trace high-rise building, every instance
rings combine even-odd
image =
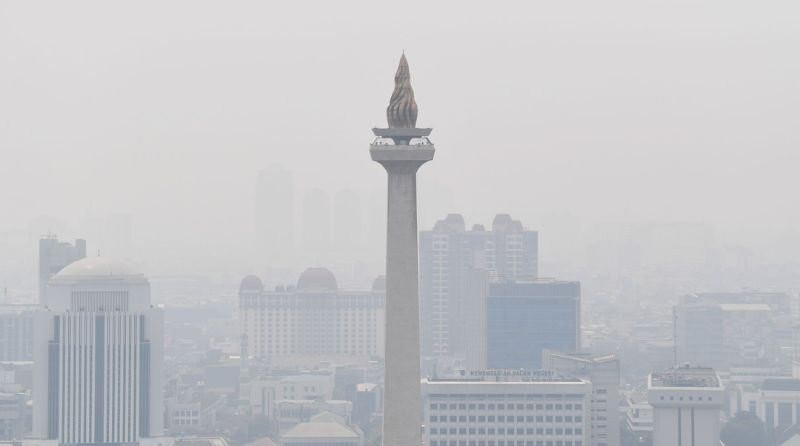
[[[333,243],[338,255],[349,255],[342,260],[353,261],[353,253],[358,253],[361,249],[363,237],[363,229],[361,207],[361,203],[358,194],[352,190],[344,190],[339,192],[334,196],[333,229]]]
[[[13,304],[0,304],[0,361],[28,361],[32,360],[33,341],[33,329],[34,313],[37,307],[36,305]]]
[[[503,281],[490,284],[486,305],[487,357],[488,367],[494,369],[536,369],[541,368],[543,353],[545,349],[560,351],[578,351],[580,347],[580,283],[550,280],[538,280],[534,281]]]
[[[431,446],[465,445],[472,446],[585,446],[589,445],[591,384],[584,380],[561,376],[550,371],[489,371],[484,372],[474,371],[462,379],[427,379],[422,382],[425,427],[424,444]]]
[[[384,281],[378,278],[371,291],[353,291],[339,290],[335,276],[326,268],[309,268],[300,275],[296,287],[280,287],[273,291],[265,291],[262,283],[257,276],[247,276],[241,282],[239,294],[239,310],[242,323],[242,344],[244,357],[271,358],[273,362],[287,356],[306,356],[310,355],[384,357],[385,297]]]
[[[710,368],[688,366],[673,368],[661,373],[652,373],[648,378],[648,401],[653,410],[653,446],[673,446],[678,445],[695,446],[720,445],[720,413],[726,398],[725,392],[715,371]]]
[[[294,194],[292,173],[277,166],[272,166],[258,173],[255,195],[255,231],[258,248],[257,257],[259,261],[259,265],[272,268],[283,268],[291,266],[293,254],[295,250],[294,217]]]
[[[678,363],[687,363],[720,368],[726,368],[730,363],[730,355],[726,351],[724,343],[724,317],[722,308],[719,304],[707,303],[691,303],[674,306],[674,318]]]
[[[86,241],[82,239],[76,239],[74,244],[59,241],[55,235],[49,235],[39,240],[39,294],[41,299],[44,294],[44,291],[50,278],[66,266],[76,261],[86,257]]]
[[[433,129],[416,127],[417,107],[411,85],[408,63],[403,54],[395,78],[395,86],[387,111],[388,128],[373,128],[376,138],[370,147],[370,157],[384,167],[388,176],[387,240],[386,261],[386,342],[384,411],[382,440],[384,446],[400,446],[419,445],[421,440],[420,387],[419,270],[417,236],[417,214],[416,173],[423,164],[433,159],[435,148],[428,138]]]
[[[464,356],[466,348],[464,341],[470,330],[464,320],[474,316],[466,314],[465,301],[464,276],[475,268],[486,269],[491,279],[536,279],[538,272],[538,233],[524,228],[520,221],[514,220],[507,214],[498,214],[494,219],[491,231],[487,231],[482,225],[475,225],[467,231],[462,215],[450,214],[443,220],[438,221],[432,230],[420,232],[420,299],[422,311],[422,343],[423,353],[434,357],[451,356]]]
[[[320,263],[326,261],[331,247],[331,207],[329,194],[319,189],[312,189],[305,196],[303,202],[303,253],[307,256],[309,261],[316,263]]]
[[[572,376],[587,380],[592,384],[590,427],[591,431],[589,445],[594,446],[619,446],[620,404],[619,396],[620,386],[620,359],[614,355],[593,355],[578,353],[564,353],[547,350],[543,356],[543,368],[568,376]]]
[[[162,361],[163,357],[163,316],[161,310],[151,305],[149,281],[129,264],[102,257],[88,257],[68,265],[50,280],[41,303],[42,309],[36,313],[34,347],[33,428],[34,444],[132,444],[147,443],[162,435],[163,415]]]

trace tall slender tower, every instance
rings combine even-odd
[[[408,62],[403,54],[395,78],[395,86],[387,111],[388,128],[373,128],[376,139],[370,147],[371,158],[382,165],[388,173],[387,275],[386,302],[386,341],[383,446],[420,446],[421,411],[418,272],[416,173],[421,165],[433,159],[435,149],[427,137],[433,129],[416,127],[417,109],[410,81]]]

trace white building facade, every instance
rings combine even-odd
[[[619,392],[620,376],[620,360],[614,355],[602,355],[594,356],[576,353],[565,353],[546,351],[543,355],[543,367],[568,376],[573,376],[591,381],[592,385],[591,412],[590,416],[591,430],[591,446],[619,446],[620,406]]]
[[[163,433],[163,396],[162,379],[163,319],[162,310],[150,306],[150,286],[146,278],[125,263],[99,257],[81,259],[69,265],[51,279],[41,302],[42,308],[36,315],[34,341],[33,438],[53,441],[60,444],[137,443],[147,438],[160,437]]]
[[[338,290],[336,280],[331,272],[323,268],[310,268],[301,275],[296,288],[286,288],[273,291],[264,291],[261,281],[255,275],[244,278],[240,287],[239,311],[242,324],[242,353],[244,357],[277,359],[281,357],[318,355],[334,356],[384,357],[385,305],[385,291],[378,286],[370,291],[348,291]]]
[[[662,373],[653,373],[648,378],[648,401],[653,409],[653,446],[705,446],[718,445],[720,436],[720,412],[726,401],[726,394],[715,371],[709,368],[687,367],[674,368]]]
[[[551,372],[531,372],[525,376],[517,375],[512,371],[489,371],[484,373],[474,372],[466,379],[423,380],[424,434],[424,445],[433,446],[590,446],[590,406],[592,387],[589,382],[581,379],[559,377]]]

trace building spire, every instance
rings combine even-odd
[[[410,76],[408,63],[403,51],[395,77],[395,87],[391,97],[389,106],[387,108],[387,119],[389,128],[416,128],[416,123],[418,110],[414,97],[413,89],[410,82]]]

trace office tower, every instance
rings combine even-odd
[[[330,199],[327,193],[319,189],[312,189],[305,196],[303,202],[303,250],[310,262],[319,263],[327,259],[325,257],[329,253],[331,246],[331,210]]]
[[[395,78],[395,87],[387,111],[388,128],[373,128],[376,139],[370,146],[371,159],[383,165],[388,175],[387,250],[386,339],[384,425],[382,441],[385,446],[407,446],[420,444],[420,366],[419,301],[416,182],[416,173],[421,165],[433,159],[435,148],[428,138],[432,129],[416,128],[417,109],[411,84],[408,64],[403,54]]]
[[[677,339],[679,363],[688,362],[692,364],[712,367],[721,370],[735,365],[759,362],[767,363],[779,361],[782,356],[781,349],[791,349],[795,344],[792,335],[795,320],[792,316],[793,300],[789,294],[745,291],[732,293],[699,293],[682,296],[679,304],[674,307],[675,332]]]
[[[620,360],[614,355],[593,355],[578,353],[564,353],[547,350],[543,355],[543,368],[568,376],[572,376],[587,380],[592,383],[592,392],[590,404],[590,426],[591,432],[589,445],[594,446],[619,446],[620,403],[619,399],[620,381]]]
[[[142,274],[126,263],[102,257],[89,257],[70,264],[53,277],[42,300],[42,309],[36,313],[34,347],[33,432],[34,438],[60,444],[76,444],[147,443],[162,434],[163,394],[162,382],[163,318],[162,311],[151,306],[149,282]]]
[[[539,280],[535,281],[503,281],[489,285],[489,294],[487,298],[487,364],[490,369],[537,369],[541,367],[542,354],[545,349],[560,351],[577,351],[580,347],[580,283],[550,280]]]
[[[259,264],[268,267],[291,267],[295,247],[293,178],[290,172],[277,166],[272,166],[259,172],[256,183],[255,200],[255,231],[258,248],[257,258],[260,260]]]
[[[39,295],[41,300],[44,294],[47,283],[52,276],[71,263],[86,257],[86,241],[82,239],[76,239],[73,246],[67,242],[61,242],[52,234],[39,240]]]
[[[718,445],[720,432],[720,412],[725,402],[725,392],[715,371],[711,368],[699,367],[688,366],[673,368],[661,373],[652,373],[648,378],[648,401],[653,409],[653,446],[673,446],[678,445],[695,446]]]
[[[33,339],[33,329],[34,313],[37,307],[36,305],[13,304],[0,304],[0,361],[28,361],[32,360]]]
[[[280,287],[273,291],[265,291],[259,278],[255,276],[245,277],[241,282],[239,296],[240,319],[243,325],[242,349],[244,357],[263,358],[272,358],[273,363],[283,357],[308,355],[378,357],[384,357],[385,301],[385,291],[378,286],[369,291],[355,291],[339,290],[335,276],[326,268],[309,268],[300,275],[296,287]]]
[[[465,270],[462,276],[461,294],[463,299],[463,324],[465,328],[464,333],[465,360],[464,366],[467,371],[487,369],[486,320],[486,299],[490,282],[489,273],[486,269],[476,269]]]
[[[426,429],[424,445],[430,446],[468,445],[473,446],[515,446],[520,445],[543,446],[589,446],[591,384],[585,380],[560,376],[550,371],[533,371],[514,373],[510,371],[491,371],[473,372],[461,379],[423,380],[423,404]]]
[[[675,306],[673,312],[677,349],[677,363],[687,363],[720,368],[726,368],[730,363],[729,352],[726,351],[724,343],[724,317],[721,305],[710,303],[690,303]]]
[[[420,232],[420,302],[422,310],[422,342],[423,354],[434,357],[451,356],[464,356],[466,349],[464,341],[469,334],[469,327],[463,322],[470,317],[465,310],[464,275],[474,268],[487,269],[491,278],[532,280],[538,276],[538,232],[525,229],[519,220],[513,220],[508,214],[498,214],[494,219],[491,231],[487,231],[482,225],[474,225],[468,232],[462,215],[450,214],[443,220],[438,221],[432,230]]]
[[[333,244],[339,256],[344,255],[348,257],[341,259],[351,261],[355,259],[354,254],[358,253],[362,247],[363,229],[361,207],[359,196],[354,190],[344,190],[337,193],[334,198],[333,227]]]

